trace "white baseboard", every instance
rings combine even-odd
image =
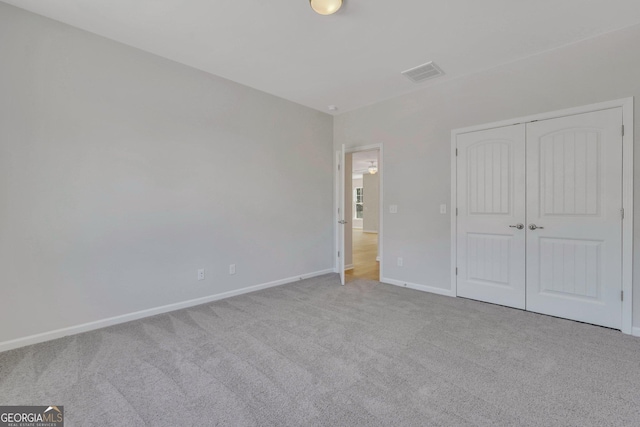
[[[166,313],[244,294],[326,274],[334,272],[334,269],[328,269],[261,284],[247,287],[240,289],[181,302],[144,310],[74,326],[69,327],[46,332],[12,340],[0,342],[0,352],[6,351],[18,348],[85,332],[160,314]]]
[[[381,278],[380,282],[393,285],[412,289],[446,296],[455,297],[453,290],[435,287],[424,285],[416,284],[388,278]]]
[[[345,271],[351,270],[354,269],[354,265],[352,264],[348,265],[345,266]]]
[[[640,327],[634,327],[633,326],[631,335],[636,337],[640,337]]]

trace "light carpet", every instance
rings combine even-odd
[[[445,297],[360,279],[340,287],[337,276],[332,274],[7,352],[0,353],[0,405],[65,405],[66,426],[485,426],[640,426],[640,340],[612,330],[479,302]]]

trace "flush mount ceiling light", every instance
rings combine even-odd
[[[342,4],[342,0],[309,0],[312,9],[317,13],[323,15],[330,15],[336,12],[341,8]]]
[[[368,169],[369,173],[373,175],[374,174],[376,174],[378,170],[377,166],[374,165],[374,161],[370,161],[371,165]]]

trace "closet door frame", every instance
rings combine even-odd
[[[621,107],[623,112],[623,122],[624,132],[623,136],[622,185],[622,206],[624,214],[622,222],[622,287],[624,298],[622,302],[622,333],[640,336],[640,328],[633,329],[633,171],[634,111],[634,97],[620,99],[517,118],[452,130],[451,135],[451,280],[452,295],[457,295],[457,168],[457,137],[461,134],[518,124],[523,124],[538,121]]]

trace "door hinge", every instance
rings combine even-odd
[[[621,219],[624,219],[624,208],[621,208],[620,211],[621,215]]]
[[[458,156],[458,150],[456,147],[455,151],[455,155]]]
[[[458,216],[458,208],[456,208],[456,216]]]
[[[621,291],[621,301],[624,301],[624,291]]]
[[[338,251],[337,256],[338,254],[338,258],[340,258],[340,251]]]
[[[622,125],[622,129],[621,133],[623,137],[625,134],[625,129],[624,125]]]
[[[456,266],[455,270],[455,274],[458,275],[458,269]]]

